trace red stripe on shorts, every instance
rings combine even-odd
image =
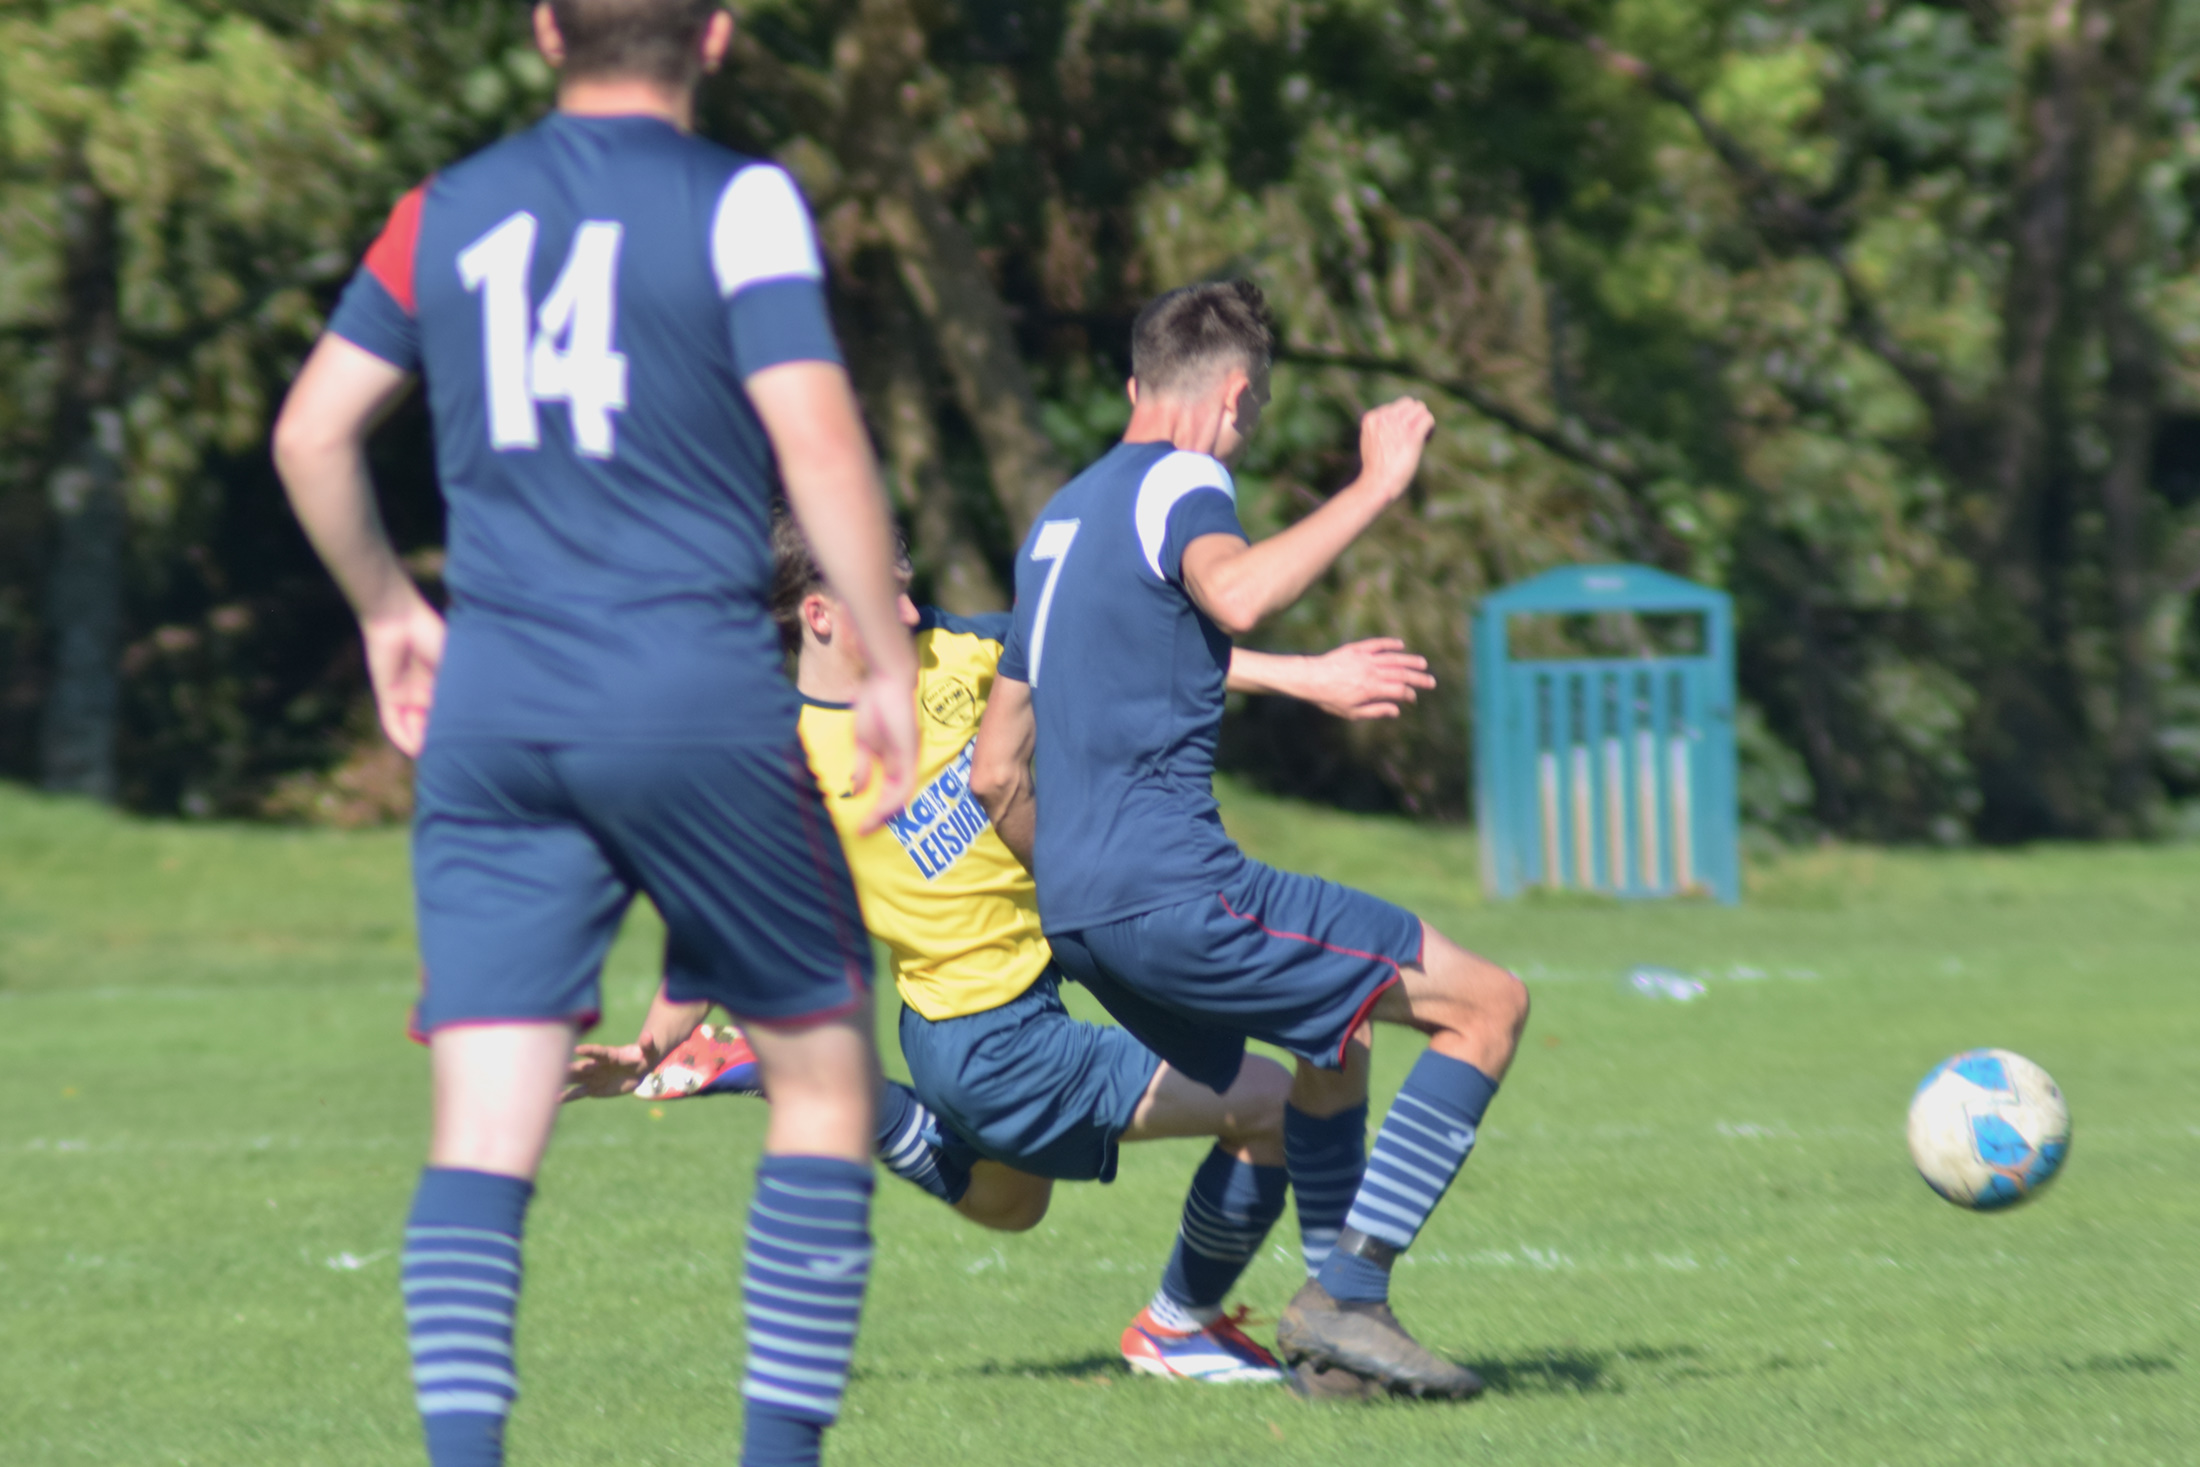
[[[1283,940],[1307,943],[1327,951],[1386,965],[1391,969],[1391,976],[1365,999],[1346,1028],[1338,1049],[1338,1063],[1343,1066],[1352,1035],[1365,1020],[1375,1004],[1386,991],[1402,982],[1402,971],[1397,961],[1381,955],[1331,944],[1307,934],[1287,932],[1272,928],[1255,916],[1237,911],[1224,894],[1218,893],[1217,900],[1232,919],[1251,923],[1264,934]]]

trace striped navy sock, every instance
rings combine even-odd
[[[418,1408],[433,1467],[500,1467],[503,1429],[518,1390],[513,1355],[514,1326],[521,1279],[521,1231],[533,1184],[520,1178],[468,1170],[431,1168],[423,1172],[405,1232],[401,1276]]]
[[[758,1168],[747,1233],[743,1287],[748,1337],[743,1467],[817,1467],[824,1429],[837,1418],[848,1373],[873,1249],[867,1225],[874,1181],[869,1165],[815,1156],[767,1155]]]
[[[1429,1050],[1418,1059],[1381,1127],[1368,1162],[1366,1175],[1347,1217],[1347,1226],[1399,1250],[1408,1248],[1470,1154],[1480,1122],[1498,1086],[1474,1065]],[[1374,1302],[1388,1299],[1389,1269],[1342,1251],[1332,1253],[1319,1274],[1322,1287],[1336,1299]]]
[[[1198,1169],[1186,1198],[1179,1235],[1161,1281],[1161,1294],[1203,1324],[1212,1319],[1284,1208],[1287,1191],[1287,1169],[1246,1163],[1217,1145]]]
[[[920,1101],[910,1087],[895,1081],[887,1081],[880,1092],[875,1149],[879,1160],[891,1172],[952,1206],[966,1194],[971,1180],[969,1167],[949,1154],[940,1144],[941,1130],[937,1117]]]
[[[1330,1117],[1316,1117],[1287,1105],[1284,1117],[1284,1141],[1288,1168],[1297,1210],[1307,1277],[1316,1277],[1327,1260],[1366,1170],[1366,1133],[1368,1108],[1364,1102]]]

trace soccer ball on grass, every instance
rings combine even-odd
[[[1953,1056],[1927,1075],[1914,1094],[1908,1113],[1908,1146],[1914,1162],[1926,1182],[1946,1200],[1977,1211],[1999,1210],[2023,1201],[2054,1178],[2067,1154],[2072,1127],[2062,1093],[2045,1071],[2027,1059],[2004,1049],[1980,1049]]]

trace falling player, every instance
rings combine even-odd
[[[1009,845],[1033,856],[1044,930],[1061,965],[1180,1073],[1220,1090],[1235,1083],[1251,1036],[1299,1057],[1286,1122],[1287,1163],[1301,1212],[1340,1228],[1334,1248],[1286,1309],[1277,1336],[1286,1361],[1416,1394],[1467,1396],[1482,1388],[1474,1373],[1429,1353],[1398,1322],[1388,1306],[1390,1270],[1456,1176],[1515,1048],[1529,1005],[1518,979],[1455,945],[1412,914],[1341,885],[1274,870],[1243,855],[1222,828],[1210,783],[1232,640],[1293,603],[1412,481],[1434,420],[1423,403],[1401,398],[1362,419],[1360,476],[1286,531],[1253,545],[1240,527],[1231,472],[1267,403],[1272,336],[1259,290],[1240,281],[1180,288],[1149,304],[1133,328],[1132,418],[1121,443],[1052,498],[1016,558],[1016,618],[977,745],[972,778]],[[1363,1161],[1367,1062],[1356,1036],[1367,1019],[1417,1028],[1431,1038]]]
[[[601,960],[636,892],[646,892],[666,921],[670,989],[743,1016],[776,1100],[747,1234],[746,1465],[814,1464],[843,1391],[868,1269],[874,1057],[868,950],[846,868],[800,749],[768,611],[768,514],[774,467],[872,653],[852,692],[852,785],[875,784],[879,812],[903,806],[915,750],[913,648],[895,612],[894,547],[871,453],[828,321],[811,221],[788,175],[691,136],[694,87],[726,54],[732,18],[715,0],[551,0],[533,9],[537,43],[560,77],[557,111],[536,126],[453,166],[401,200],[304,369],[276,429],[277,460],[301,522],[359,614],[384,727],[418,765],[414,865],[435,1098],[431,1150],[405,1234],[402,1273],[418,1405],[434,1467],[495,1465],[516,1390],[512,1345],[524,1218],[577,1031],[594,1021]],[[363,440],[416,374],[424,376],[449,515],[450,631],[407,579],[384,536],[364,467]]]
[[[1284,1206],[1283,1111],[1289,1075],[1269,1059],[1249,1059],[1223,1094],[1185,1078],[1120,1028],[1075,1021],[1064,1008],[1028,872],[993,831],[967,780],[973,741],[1009,625],[1008,615],[957,618],[901,600],[902,619],[917,630],[920,745],[916,795],[878,831],[863,833],[861,801],[849,795],[849,702],[867,674],[863,635],[790,521],[774,526],[774,609],[803,700],[801,735],[844,840],[868,927],[889,949],[903,1006],[899,1038],[915,1084],[883,1090],[876,1150],[887,1166],[985,1226],[1017,1231],[1038,1224],[1056,1180],[1112,1180],[1119,1143],[1170,1137],[1216,1137],[1186,1199],[1178,1236],[1155,1297],[1122,1334],[1121,1351],[1134,1371],[1215,1382],[1280,1381],[1283,1372],[1222,1304]],[[1400,642],[1375,638],[1312,659],[1237,651],[1229,669],[1232,689],[1293,695],[1349,719],[1393,716],[1434,681]],[[753,1094],[739,1038],[688,1038],[708,1006],[674,1004],[661,992],[634,1046],[583,1046],[573,1072],[577,1089],[596,1095],[628,1092],[663,1059],[699,1090],[711,1083]]]

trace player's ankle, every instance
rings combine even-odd
[[[1193,1333],[1214,1322],[1222,1313],[1221,1305],[1198,1306],[1176,1300],[1164,1289],[1158,1291],[1146,1309],[1147,1316],[1156,1326],[1174,1333]]]
[[[1383,1303],[1389,1299],[1391,1268],[1397,1253],[1395,1248],[1348,1226],[1340,1233],[1337,1244],[1323,1265],[1318,1278],[1321,1287],[1334,1298],[1344,1302]]]

